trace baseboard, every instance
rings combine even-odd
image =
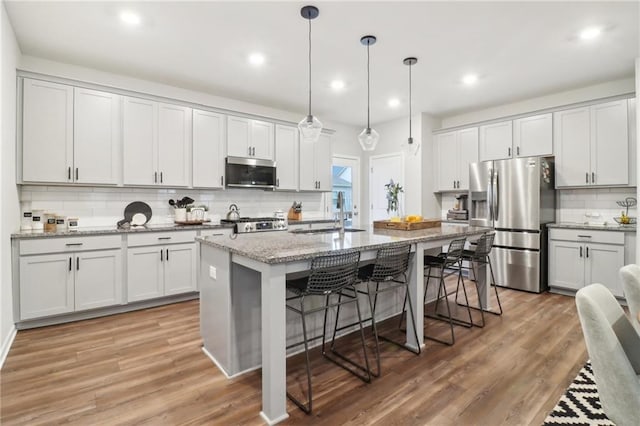
[[[17,333],[17,330],[14,324],[12,327],[6,338],[4,340],[0,349],[0,369],[2,369],[7,356]]]

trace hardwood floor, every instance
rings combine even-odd
[[[65,423],[75,425],[121,424],[178,425],[220,424],[260,424],[261,388],[260,371],[252,372],[229,381],[202,352],[199,335],[198,300],[75,323],[30,330],[19,331],[1,373],[1,425],[45,425]],[[551,294],[536,295],[500,289],[505,313],[502,317],[488,315],[485,329],[456,327],[456,344],[452,348],[428,340],[420,357],[381,341],[383,375],[368,385],[323,359],[318,349],[313,350],[314,414],[307,417],[289,401],[290,418],[284,424],[410,425],[540,425],[584,363],[587,357],[573,298]],[[299,394],[305,385],[302,356],[288,360],[288,388]],[[357,350],[359,341],[353,333],[340,341],[341,348]],[[447,328],[427,319],[427,331],[445,337]],[[397,322],[393,319],[382,326],[380,332],[396,333]]]

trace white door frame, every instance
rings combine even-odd
[[[356,222],[360,225],[362,222],[362,202],[362,184],[361,161],[360,157],[340,154],[336,154],[332,156],[332,167],[335,162],[334,160],[339,159],[351,160],[356,162],[355,170],[352,170],[352,173],[354,173],[358,183],[357,200],[354,196],[353,204],[358,206],[358,217],[354,218],[354,222]],[[326,200],[327,204],[331,203],[331,193],[327,193],[327,197]],[[331,212],[332,208],[327,210]]]
[[[388,153],[387,154],[373,155],[369,156],[369,166],[367,170],[369,176],[371,175],[372,169],[372,160],[391,157],[399,157],[400,159],[401,168],[402,182],[405,182],[406,178],[405,173],[405,157],[402,151]],[[369,196],[367,201],[367,205],[369,213],[369,222],[373,221],[372,220],[371,215],[372,208],[373,190],[371,183],[371,178],[368,181]],[[402,207],[404,211],[404,199],[402,199]]]

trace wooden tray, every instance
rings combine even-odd
[[[174,221],[175,224],[180,225],[201,225],[204,223],[212,221],[209,219],[207,220],[202,220],[182,221]]]
[[[409,231],[430,228],[437,227],[441,226],[441,219],[424,219],[423,221],[417,222],[392,222],[388,220],[374,221],[374,229],[389,229]]]

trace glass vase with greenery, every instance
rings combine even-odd
[[[403,187],[399,183],[395,183],[392,178],[387,185],[385,184],[387,204],[387,212],[392,218],[395,217],[401,218],[399,197],[402,192],[403,194]]]

